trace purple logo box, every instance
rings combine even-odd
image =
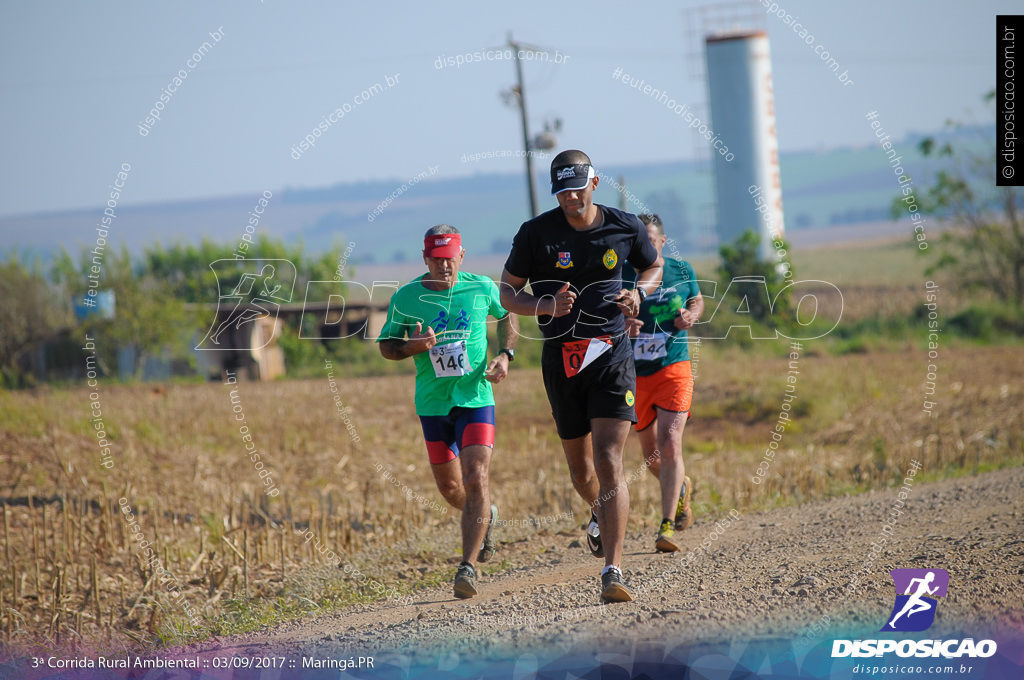
[[[895,569],[890,572],[894,582],[896,594],[901,595],[906,594],[912,579],[925,579],[929,573],[935,574],[930,584],[931,588],[939,588],[934,593],[927,595],[934,598],[945,597],[949,582],[949,573],[942,569]]]

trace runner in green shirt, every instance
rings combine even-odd
[[[399,289],[390,300],[387,320],[378,339],[381,354],[392,361],[413,357],[417,368],[415,398],[416,411],[420,418],[431,467],[438,489],[450,505],[462,511],[463,561],[457,569],[454,589],[455,597],[466,598],[477,595],[475,561],[488,561],[497,548],[491,532],[497,520],[497,508],[490,503],[488,476],[494,437],[494,402],[491,384],[505,379],[518,336],[518,320],[501,306],[498,288],[490,278],[459,271],[465,253],[458,230],[446,223],[428,229],[424,242],[424,261],[429,272]],[[498,340],[501,351],[487,364],[487,316],[498,319]]]
[[[694,381],[689,357],[687,331],[698,321],[705,307],[693,268],[687,261],[666,257],[661,287],[644,301],[636,318],[626,319],[627,329],[633,339],[634,359],[637,377],[635,410],[638,419],[634,427],[638,431],[644,456],[661,487],[663,517],[655,545],[658,552],[675,552],[681,548],[673,532],[688,528],[693,520],[690,502],[692,483],[685,471],[682,455],[682,435],[691,406]],[[661,256],[666,241],[663,225],[658,215],[646,214],[638,216],[646,226],[649,239]],[[624,272],[624,281],[630,275]]]

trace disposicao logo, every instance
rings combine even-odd
[[[881,631],[919,632],[928,629],[933,623],[937,605],[936,597],[945,597],[949,581],[949,574],[943,569],[893,569],[891,573],[897,593],[894,606],[890,618]]]
[[[949,574],[943,569],[895,569],[890,572],[897,592],[892,611],[880,632],[920,632],[928,629],[934,621],[937,605],[937,598],[945,597],[949,582]],[[976,643],[971,637],[961,640],[834,640],[831,657],[880,657],[893,651],[900,657],[932,657],[957,658],[962,656],[987,658],[995,654],[998,645],[992,640],[983,640]]]

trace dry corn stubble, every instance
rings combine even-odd
[[[314,604],[327,607],[378,595],[333,568],[302,532],[312,531],[341,558],[387,586],[403,589],[443,572],[457,550],[458,512],[443,513],[413,501],[377,471],[375,461],[390,464],[393,476],[422,498],[437,499],[412,404],[409,376],[343,380],[359,442],[351,441],[321,380],[244,384],[247,421],[283,494],[269,499],[243,450],[222,385],[107,388],[104,407],[117,443],[114,470],[103,470],[87,420],[81,415],[82,389],[0,394],[0,440],[11,474],[4,495],[4,569],[0,570],[0,625],[5,653],[36,646],[67,651],[151,647],[163,640],[187,639],[187,618],[134,548],[116,498],[127,497],[163,566],[178,578],[184,598],[204,617],[204,633],[232,621],[255,628],[281,601],[295,606],[278,615],[298,615]],[[984,469],[1021,461],[1023,367],[1016,348],[945,349],[937,397],[946,417],[922,418],[919,352],[822,357],[804,350],[797,392],[805,406],[785,436],[768,478],[758,489],[749,480],[764,452],[783,391],[784,359],[752,358],[718,347],[706,347],[684,445],[687,468],[697,487],[695,511],[785,504],[823,495],[890,485],[913,457],[924,462],[926,472]],[[493,495],[505,519],[548,517],[571,510],[587,516],[569,481],[538,371],[519,369],[497,389],[498,427],[491,477]],[[630,486],[633,528],[655,523],[658,489],[643,473]],[[637,439],[630,437],[623,467],[631,472],[642,464]]]

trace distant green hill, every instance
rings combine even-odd
[[[433,224],[446,221],[460,228],[467,246],[477,253],[507,253],[512,237],[527,214],[526,186],[522,174],[479,174],[468,177],[426,180],[408,187],[370,222],[367,216],[403,184],[403,180],[350,183],[318,188],[286,188],[275,192],[259,228],[273,237],[304,242],[310,252],[338,243],[356,242],[352,262],[388,263],[419,258],[422,233]],[[791,236],[801,229],[889,219],[891,203],[900,188],[880,146],[866,130],[864,146],[784,154],[780,157],[786,227]],[[710,166],[703,170],[694,162],[597,167],[606,179],[625,177],[627,188],[645,208],[660,213],[669,234],[687,254],[700,255],[701,235],[707,235],[713,223],[714,178]],[[250,195],[124,207],[111,240],[118,246],[122,239],[135,253],[152,242],[197,241],[205,236],[221,242],[238,242],[258,193]],[[73,249],[88,242],[97,211],[80,211],[0,218],[0,233],[14,235],[3,248],[29,248],[47,258],[60,244]],[[896,144],[904,169],[912,175],[920,192],[939,167],[934,159],[923,159],[915,147],[921,137],[916,135]],[[953,138],[979,147],[996,133],[992,127],[935,136],[944,141]],[[549,194],[546,169],[536,177],[542,211],[558,205]],[[597,201],[618,207],[622,198],[608,181],[598,187]],[[631,202],[626,209],[639,212],[638,202]]]

